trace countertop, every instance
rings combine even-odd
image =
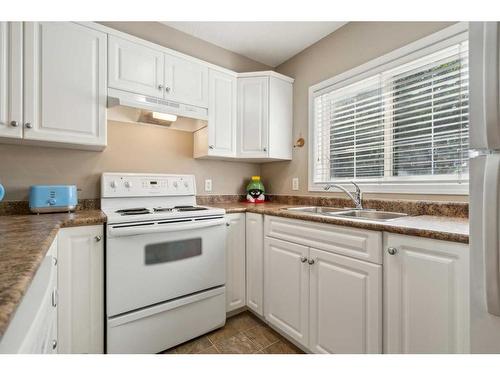
[[[400,234],[464,243],[468,243],[469,239],[469,220],[465,218],[423,215],[421,216],[408,216],[383,222],[381,221],[376,221],[328,216],[315,215],[304,213],[283,210],[283,208],[292,207],[300,207],[297,205],[289,205],[277,203],[265,203],[255,204],[240,202],[232,202],[230,203],[223,203],[211,204],[212,207],[224,208],[227,213],[250,212],[283,217],[352,227],[371,230],[383,231]]]
[[[106,221],[106,216],[99,210],[81,210],[74,213],[65,213],[34,215],[12,215],[0,216],[0,338],[4,333],[17,307],[28,288],[43,259],[61,227],[102,224]]]

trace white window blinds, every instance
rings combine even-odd
[[[334,86],[313,94],[313,123],[314,129],[312,175],[314,183],[340,182],[350,180],[384,183],[407,181],[437,181],[441,180],[461,182],[468,175],[468,45],[465,41],[409,62],[389,69],[343,87]]]

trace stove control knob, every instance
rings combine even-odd
[[[174,188],[178,188],[178,183],[179,182],[175,181],[173,183]]]
[[[125,180],[124,185],[126,188],[130,188],[132,187],[132,183],[130,181],[126,181]]]
[[[117,187],[116,180],[115,182],[114,180],[110,182],[110,187],[114,189],[115,188]]]

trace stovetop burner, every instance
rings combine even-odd
[[[165,207],[157,207],[152,209],[154,210],[152,211],[157,212],[172,212],[173,210],[173,208]]]
[[[181,212],[196,211],[207,210],[207,208],[206,207],[190,206],[177,206],[173,207],[178,211]]]
[[[131,208],[127,209],[121,209],[116,211],[116,213],[118,213],[122,215],[122,216],[131,215],[135,215],[148,214],[151,212],[146,208]]]

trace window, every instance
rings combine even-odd
[[[332,79],[338,82],[315,85],[310,91],[312,135],[312,143],[310,171],[312,189],[331,182],[339,183],[350,181],[379,187],[375,191],[396,191],[390,188],[406,186],[402,191],[409,191],[416,186],[440,186],[439,192],[443,193],[443,186],[463,185],[467,190],[468,174],[468,49],[467,34],[462,32],[459,36],[420,49],[415,53],[406,53],[400,58],[395,58],[370,70],[359,69],[347,79]]]

